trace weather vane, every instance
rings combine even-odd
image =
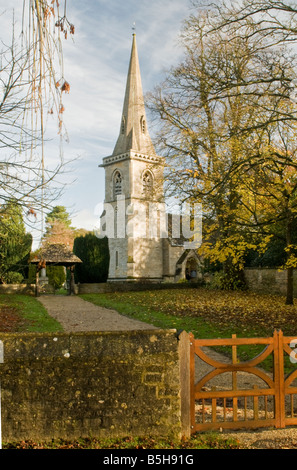
[[[136,24],[134,21],[132,28],[133,34],[135,34],[136,30]]]

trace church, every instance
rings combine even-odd
[[[165,159],[157,155],[148,130],[136,40],[136,34],[133,32],[132,48],[131,52],[119,133],[113,152],[110,156],[105,157],[99,166],[105,170],[105,192],[104,209],[101,219],[101,236],[108,236],[110,258],[108,282],[136,281],[141,282],[177,282],[181,279],[185,279],[187,271],[195,278],[199,270],[199,259],[194,248],[188,248],[180,228],[180,222],[175,220],[173,216],[166,214],[163,181]]]

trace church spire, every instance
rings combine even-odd
[[[130,151],[131,150],[146,154],[156,154],[148,132],[147,125],[140,70],[138,56],[136,41],[136,35],[134,31],[128,74],[126,85],[126,89],[122,114],[120,133],[112,155],[119,155]]]

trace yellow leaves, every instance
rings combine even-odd
[[[182,171],[188,173],[191,178],[198,178],[200,176],[200,172],[197,170],[187,169],[185,169]]]
[[[270,239],[270,236],[263,238],[259,243],[247,241],[241,233],[230,236],[227,236],[223,239],[213,243],[205,241],[198,250],[199,254],[204,256],[212,262],[216,262],[225,263],[228,259],[234,265],[239,267],[242,270],[244,266],[244,255],[250,250],[256,250],[260,248],[264,252]]]
[[[285,247],[285,251],[288,255],[287,259],[283,266],[281,266],[280,270],[285,270],[289,268],[297,268],[297,245],[294,245],[292,244]]]
[[[150,291],[107,294],[113,301],[140,307],[147,312],[149,322],[150,312],[161,312],[182,319],[186,322],[189,317],[197,319],[197,326],[200,319],[222,331],[229,328],[239,329],[242,337],[244,330],[250,331],[254,327],[267,331],[267,335],[271,335],[275,328],[280,328],[288,333],[296,334],[296,317],[297,307],[286,306],[281,296],[258,294],[246,291],[224,291],[216,290],[215,295],[211,295],[211,290],[202,288],[196,289],[171,289],[159,291]]]

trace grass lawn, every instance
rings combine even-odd
[[[102,294],[87,294],[79,296],[92,303],[114,309],[128,317],[140,320],[161,328],[183,330],[193,333],[196,338],[230,338],[234,332],[239,337],[251,337],[272,336],[274,329],[281,329],[285,335],[297,336],[297,306],[286,306],[284,297],[273,295],[261,295],[249,292],[229,292],[199,288],[195,289],[183,289]],[[234,449],[240,447],[239,443],[215,433],[200,433],[183,442],[174,442],[149,438],[131,437],[115,440],[80,439],[74,442],[54,441],[47,443],[38,443],[29,441],[18,443],[3,443],[3,448],[32,449],[48,448],[57,449],[61,448],[112,449]],[[47,332],[62,331],[61,326],[49,316],[40,302],[35,297],[13,294],[11,295],[0,295],[0,331],[21,332],[26,331]],[[258,354],[262,350],[251,346],[238,348],[238,355],[241,360],[246,360]],[[264,366],[270,370],[272,362],[267,361]],[[287,371],[297,366],[288,364]]]
[[[3,449],[240,449],[240,444],[236,439],[221,436],[217,433],[208,432],[210,433],[200,433],[193,436],[189,439],[181,440],[173,440],[169,438],[134,437],[129,436],[125,438],[104,439],[88,438],[83,438],[72,441],[61,440],[57,439],[50,442],[41,442],[27,441],[7,443],[2,444]]]
[[[2,294],[0,297],[0,332],[50,332],[63,331],[62,327],[56,320],[49,316],[46,310],[40,302],[34,297],[26,295],[12,294]]]
[[[154,325],[161,328],[174,328],[193,333],[196,338],[230,338],[233,333],[239,337],[265,337],[272,336],[275,329],[281,329],[285,335],[297,337],[297,306],[285,306],[285,298],[277,295],[262,295],[250,292],[235,291],[231,292],[198,288],[196,289],[175,289],[135,292],[112,293],[104,294],[88,294],[80,295],[83,299],[105,307],[112,308],[125,315]],[[248,360],[260,353],[264,346],[240,346],[238,350],[238,357],[242,360]],[[269,370],[272,366],[272,356],[263,365]],[[227,355],[231,355],[231,348],[223,348],[219,350]],[[287,371],[293,367],[288,359],[287,364]]]
[[[284,297],[273,295],[262,295],[250,292],[235,291],[231,292],[227,291],[211,290],[204,288],[191,289],[173,289],[149,291],[100,294],[85,294],[80,297],[97,304],[113,308],[128,316],[152,323],[157,326],[191,330],[197,337],[215,337],[225,335],[230,336],[233,332],[242,337],[263,335],[270,336],[275,329],[281,329],[285,335],[297,335],[297,300],[295,306],[286,306]]]

